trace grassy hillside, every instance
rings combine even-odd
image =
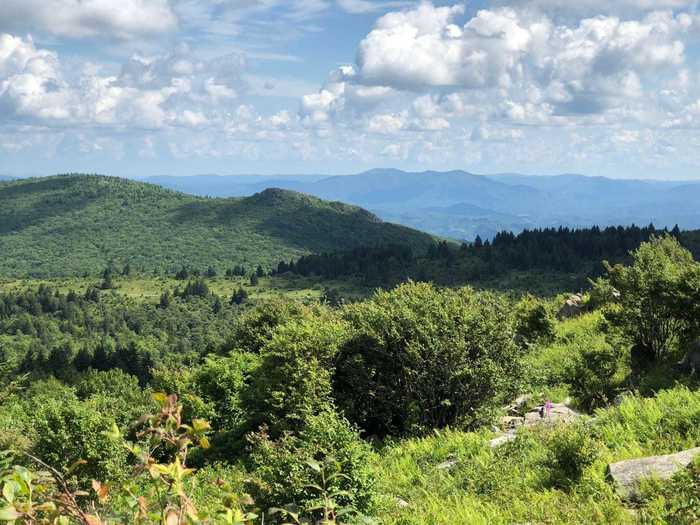
[[[144,271],[171,270],[186,265],[200,269],[212,266],[220,270],[239,264],[249,268],[262,264],[265,268],[280,260],[314,252],[328,251],[375,243],[405,243],[414,247],[424,247],[431,241],[429,236],[411,229],[384,223],[365,210],[284,190],[270,189],[247,198],[227,199],[210,199],[185,195],[148,184],[109,177],[80,175],[63,175],[0,183],[0,276],[66,276],[98,273],[111,261],[120,266],[129,262],[132,268]]]

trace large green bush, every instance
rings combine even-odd
[[[439,290],[428,284],[408,283],[390,292],[378,292],[370,301],[346,307],[344,315],[352,327],[352,335],[339,352],[335,381],[336,401],[349,418],[369,433],[378,435],[423,433],[450,425],[472,427],[487,420],[491,410],[500,405],[517,390],[521,372],[519,351],[514,342],[514,331],[508,302],[491,293],[479,293],[470,289],[452,290]]]
[[[371,448],[361,440],[356,430],[344,419],[330,409],[315,415],[309,416],[303,429],[297,433],[288,433],[274,441],[264,431],[251,436],[252,450],[250,458],[253,469],[253,478],[250,484],[251,493],[260,508],[281,507],[294,503],[307,515],[318,504],[321,493],[319,487],[333,491],[343,491],[337,502],[342,507],[352,508],[359,512],[365,512],[371,509],[375,502],[376,490],[371,465]],[[335,476],[323,487],[315,464],[330,466],[341,475]]]
[[[653,237],[650,242],[642,244],[633,254],[633,264],[629,266],[618,265],[614,266],[606,265],[608,273],[608,282],[616,291],[614,303],[608,308],[606,315],[611,324],[619,329],[632,345],[633,364],[637,364],[636,368],[641,368],[647,362],[658,360],[671,350],[673,342],[679,338],[688,327],[685,316],[688,306],[684,300],[682,292],[689,275],[694,275],[697,269],[697,264],[688,250],[684,249],[674,237],[669,235],[662,237]]]
[[[126,472],[126,452],[120,443],[105,435],[116,423],[114,418],[103,413],[99,404],[92,401],[70,401],[55,399],[43,402],[33,416],[32,424],[37,436],[32,451],[34,455],[60,471],[67,471],[77,460],[86,462],[74,471],[84,483],[92,479],[103,480],[122,479]]]
[[[261,350],[261,363],[251,378],[251,385],[244,395],[252,430],[263,424],[267,425],[272,435],[278,437],[282,432],[301,429],[309,417],[320,413],[333,404],[331,379],[334,368],[334,361],[339,348],[346,338],[347,324],[330,313],[321,317],[291,322],[279,327]]]

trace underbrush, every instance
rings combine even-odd
[[[569,425],[521,431],[516,440],[492,451],[487,443],[488,433],[465,433],[447,430],[426,438],[409,440],[388,446],[377,455],[376,469],[383,505],[380,517],[387,525],[450,524],[501,524],[524,523],[569,524],[614,524],[637,523],[638,516],[619,499],[606,477],[607,464],[637,457],[675,452],[700,445],[700,392],[680,387],[659,393],[653,400],[630,396],[617,407],[598,411],[595,418]],[[687,503],[690,494],[678,501],[678,492],[665,489],[666,483],[661,485],[639,510],[657,520],[645,523],[664,523],[664,509],[677,509]]]

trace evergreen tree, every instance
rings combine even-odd
[[[171,303],[171,297],[170,292],[166,291],[161,295],[159,304],[160,308],[165,309],[169,307]]]

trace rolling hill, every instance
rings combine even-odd
[[[117,178],[88,175],[63,175],[0,183],[0,276],[69,276],[98,273],[112,261],[118,266],[129,262],[132,268],[144,271],[173,270],[185,265],[204,270],[210,265],[219,270],[241,264],[249,268],[261,265],[268,268],[283,258],[291,258],[310,253],[352,248],[360,245],[394,243],[424,248],[432,241],[430,236],[408,228],[385,223],[372,214],[360,208],[279,189],[269,189],[245,198],[216,199],[191,196],[149,184]]]
[[[393,169],[375,169],[361,174],[322,178],[266,177],[160,177],[152,182],[201,195],[232,196],[250,195],[270,185],[296,190],[326,199],[338,200],[365,207],[383,219],[447,237],[471,240],[478,235],[487,239],[504,230],[518,232],[526,228],[567,226],[580,227],[618,225],[645,225],[651,222],[660,227],[672,227],[676,224],[685,229],[700,228],[700,211],[696,204],[700,195],[700,183],[623,180],[569,174],[556,176],[527,176],[514,174],[476,175],[462,171],[409,173]]]

